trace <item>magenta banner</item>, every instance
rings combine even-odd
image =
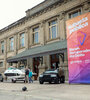
[[[85,14],[84,14],[69,20],[66,22],[67,30],[67,40],[68,56],[68,60],[69,76],[69,83],[90,83],[90,12],[89,12]]]

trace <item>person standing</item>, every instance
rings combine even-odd
[[[60,82],[63,83],[65,82],[64,69],[61,67],[59,67],[59,73],[58,73],[60,78]]]
[[[29,83],[31,83],[32,82],[33,84],[32,76],[32,72],[33,71],[29,70]]]
[[[25,72],[25,83],[28,83],[29,81],[29,71],[28,67],[26,67]]]

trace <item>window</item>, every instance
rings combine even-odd
[[[20,46],[21,48],[25,46],[25,34],[23,33],[21,34],[20,35]]]
[[[3,67],[3,62],[0,62],[0,67]]]
[[[4,41],[2,41],[1,44],[1,53],[4,54]]]
[[[57,37],[57,20],[52,20],[54,21],[49,22],[49,39],[53,39]]]
[[[69,18],[71,18],[81,15],[81,10],[80,9],[78,10],[73,12],[69,14]]]
[[[10,51],[14,50],[14,38],[12,38],[14,37],[10,38]]]
[[[35,28],[34,27],[32,36],[33,40],[33,44],[40,42],[38,40],[39,27]]]

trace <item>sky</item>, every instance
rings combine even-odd
[[[40,3],[45,0],[0,0],[0,30],[5,27],[20,19],[25,16],[26,16],[25,10],[26,11],[31,8]]]

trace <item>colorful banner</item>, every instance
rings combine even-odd
[[[68,56],[68,60],[69,76],[69,83],[90,83],[90,12],[87,13],[82,15],[81,15],[69,20],[66,22],[67,30],[67,42]]]

